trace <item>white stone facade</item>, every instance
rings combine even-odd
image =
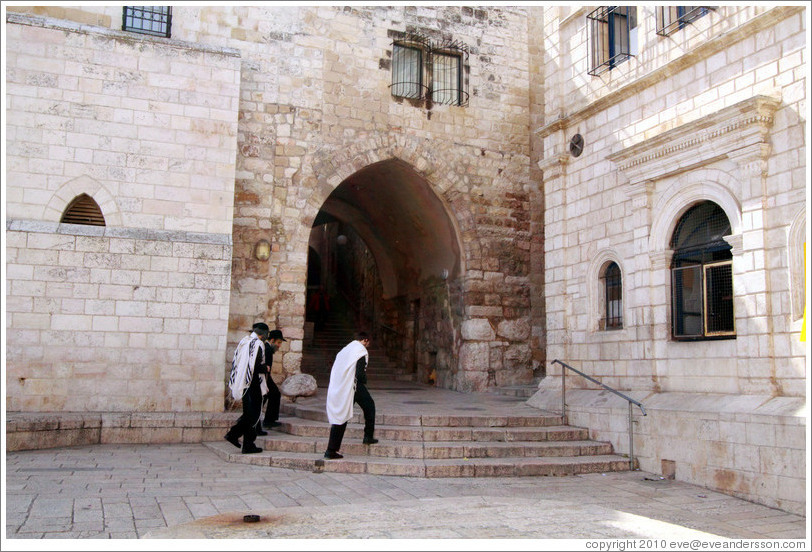
[[[586,16],[594,8],[545,10],[545,123],[535,131],[543,143],[545,218],[545,282],[547,358],[559,359],[644,403],[651,415],[643,418],[635,406],[637,455],[642,468],[659,473],[662,460],[676,461],[677,477],[795,511],[805,511],[804,433],[808,382],[806,344],[800,342],[801,311],[803,271],[797,260],[803,253],[802,220],[807,220],[807,181],[804,133],[807,116],[808,14],[804,7],[721,6],[666,38],[655,34],[655,6],[638,7],[637,55],[597,77],[587,75],[591,44]],[[681,341],[672,337],[671,239],[680,216],[701,200],[720,205],[733,229],[725,239],[732,247],[735,339]],[[609,437],[620,450],[629,450],[626,407],[603,407],[605,391],[568,393],[571,422],[589,426],[597,437]],[[600,321],[605,311],[601,270],[610,262],[616,262],[622,273],[622,330],[603,330]],[[560,370],[557,364],[533,401],[540,406],[560,405]],[[576,132],[584,137],[584,153],[573,158],[566,146]],[[570,372],[568,387],[592,389],[593,385]],[[783,456],[782,468],[775,470],[774,456]]]
[[[9,411],[223,411],[222,365],[225,354],[231,284],[232,230],[239,88],[239,59],[236,51],[174,41],[154,42],[107,28],[9,13],[6,25],[6,152],[4,182],[6,213],[6,403]],[[105,227],[60,224],[60,217],[73,198],[83,193],[93,197],[105,217]]]
[[[275,375],[296,374],[304,352],[308,252],[314,222],[335,191],[365,175],[379,185],[390,179],[434,209],[423,222],[418,208],[397,210],[426,236],[447,246],[452,267],[430,258],[411,264],[376,258],[385,293],[421,304],[419,321],[405,307],[397,312],[398,329],[421,338],[409,351],[423,370],[436,368],[438,385],[465,391],[532,381],[549,360],[560,359],[645,403],[650,416],[636,416],[635,453],[643,469],[659,473],[664,461],[676,463],[676,477],[795,512],[804,512],[807,355],[798,338],[806,297],[802,243],[809,238],[805,133],[808,77],[808,9],[803,6],[720,6],[667,38],[655,34],[654,6],[638,6],[636,55],[599,76],[589,76],[591,8],[478,6],[176,6],[169,39],[121,31],[122,7],[4,7],[7,68],[4,159],[7,409],[16,412],[222,412],[229,360],[237,342],[257,319],[283,330],[288,340],[275,356]],[[720,205],[731,224],[736,339],[679,341],[672,338],[670,241],[679,217],[700,200]],[[471,50],[465,75],[470,97],[467,106],[429,105],[391,97],[392,37],[408,31],[457,41]],[[567,381],[569,419],[628,452],[627,409],[573,376]],[[622,274],[622,329],[602,330],[605,309],[601,273],[613,261]],[[106,227],[59,224],[67,205],[80,194],[91,195],[105,217]],[[531,401],[547,409],[560,406],[558,364]],[[572,158],[567,143],[576,132],[584,137],[584,153]],[[397,249],[368,230],[373,252]],[[258,240],[271,242],[269,261],[253,256]]]

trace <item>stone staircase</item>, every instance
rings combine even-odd
[[[314,332],[314,339],[304,342],[301,365],[301,372],[312,375],[316,380],[319,387],[326,388],[329,382],[330,369],[337,353],[353,339],[355,333],[352,324],[339,316],[334,316],[325,323],[324,328]],[[367,377],[370,382],[379,381],[414,381],[415,376],[400,368],[386,356],[384,349],[373,339],[369,348],[369,364],[367,368]]]
[[[330,428],[323,406],[325,392],[320,390],[321,398],[302,405],[295,403],[283,404],[281,426],[258,438],[256,444],[264,449],[262,453],[245,455],[224,440],[205,444],[226,461],[256,465],[314,471],[423,477],[555,476],[629,470],[628,458],[614,453],[610,443],[590,440],[587,429],[566,425],[560,416],[546,414],[509,416],[482,414],[449,415],[441,414],[378,414],[375,436],[381,441],[374,445],[362,445],[363,419],[359,409],[348,425],[342,446],[343,460],[323,460]],[[372,390],[374,397],[382,392]]]

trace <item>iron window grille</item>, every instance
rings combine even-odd
[[[622,329],[623,325],[622,306],[622,278],[620,268],[615,262],[611,262],[604,271],[602,278],[604,282],[604,311],[605,315],[601,324],[601,329],[608,330]]]
[[[587,14],[591,41],[590,50],[591,59],[588,74],[592,76],[597,76],[617,66],[637,54],[637,19],[636,6],[602,6]]]
[[[715,9],[715,7],[685,6],[666,6],[664,7],[656,7],[655,11],[656,15],[656,34],[662,36],[669,36],[699,18],[705,15],[710,11]]]
[[[692,340],[735,337],[735,325],[733,295],[731,246],[722,238],[731,232],[729,221],[723,210],[713,202],[703,202],[689,209],[678,222],[671,243],[674,253],[672,264],[672,336],[677,340]]]
[[[83,193],[74,198],[68,206],[62,216],[60,222],[64,223],[88,225],[99,226],[105,226],[105,220],[102,211],[94,199],[88,195]]]
[[[169,38],[171,33],[172,8],[164,6],[123,6],[122,30]]]
[[[393,96],[419,100],[425,100],[435,103],[447,105],[466,106],[468,102],[467,83],[464,75],[468,59],[468,49],[464,44],[450,41],[435,43],[420,35],[408,35],[392,43],[392,81],[390,89]]]

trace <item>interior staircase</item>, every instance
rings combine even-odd
[[[353,340],[355,332],[354,326],[344,309],[334,309],[322,328],[315,330],[313,339],[304,341],[302,356],[301,372],[312,376],[316,379],[318,386],[326,389],[329,382],[330,371],[334,360],[338,352],[345,346]],[[396,363],[389,359],[380,343],[373,338],[368,349],[369,353],[369,363],[367,367],[367,376],[370,383],[378,381],[414,381],[415,375],[398,367]]]

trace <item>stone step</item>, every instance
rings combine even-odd
[[[229,443],[224,441],[204,444],[226,461],[244,464],[323,472],[388,475],[432,478],[441,477],[555,476],[560,476],[629,470],[629,460],[621,455],[605,454],[590,456],[561,456],[529,457],[425,459],[415,458],[381,458],[348,454],[338,460],[325,460],[320,452],[285,452],[264,450],[256,454],[244,455]]]
[[[571,426],[517,427],[492,427],[409,425],[387,425],[376,421],[375,436],[382,440],[394,441],[431,442],[449,441],[464,442],[567,441],[585,440],[589,438],[588,430]],[[330,426],[329,422],[292,418],[280,419],[281,425],[279,430],[295,436],[325,438],[329,436]],[[363,435],[363,424],[355,423],[347,426],[345,439],[361,439]]]
[[[383,412],[376,415],[376,425],[381,426],[389,425],[396,426],[421,426],[464,427],[492,428],[543,427],[566,425],[566,421],[559,415],[549,415],[541,414],[530,416],[499,416],[487,414],[482,415],[474,414],[461,415],[415,414],[392,414]],[[291,417],[288,421],[292,422],[297,419],[316,421],[327,423],[328,419],[323,404],[311,405],[300,405],[296,403],[283,403],[280,408],[280,413]],[[350,420],[349,424],[363,424],[363,415],[360,409],[356,409],[353,416]]]
[[[371,446],[345,436],[342,446],[342,453],[354,456],[363,456],[397,458],[447,459],[454,458],[485,458],[570,456],[611,454],[613,451],[610,443],[585,440],[577,441],[471,442],[449,441],[426,442],[412,441],[389,441],[382,439],[376,444]],[[256,441],[258,446],[277,453],[288,452],[313,453],[322,454],[326,449],[328,437],[305,437],[272,431],[266,436],[258,437]]]
[[[538,384],[533,384],[531,385],[501,386],[488,388],[488,392],[494,394],[513,397],[528,398],[532,397],[538,390]]]

